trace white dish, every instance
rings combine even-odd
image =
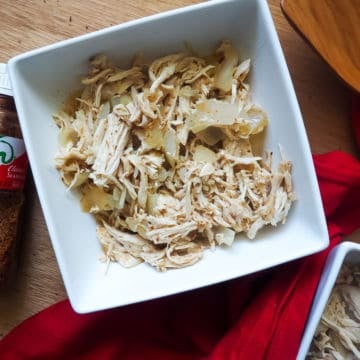
[[[346,241],[333,248],[329,254],[320,280],[318,286],[316,294],[314,298],[312,306],[300,346],[297,358],[299,360],[305,359],[310,347],[318,325],[322,316],[339,273],[344,262],[360,264],[360,244],[348,241]]]
[[[320,251],[328,245],[328,235],[308,141],[292,84],[266,0],[231,0],[227,1],[212,1],[140,19],[55,44],[20,55],[10,60],[9,67],[17,107],[33,174],[51,239],[70,301],[75,311],[82,313],[124,305],[193,289],[227,280],[251,273]],[[57,110],[67,94],[78,87],[80,77],[86,73],[89,58],[97,53],[105,53],[125,66],[134,54],[140,51],[150,58],[180,50],[186,40],[200,53],[211,53],[222,39],[230,39],[239,51],[242,58],[252,58],[251,82],[255,101],[265,108],[270,118],[270,124],[266,136],[265,148],[277,152],[280,143],[287,156],[294,164],[293,176],[295,189],[298,199],[291,210],[286,224],[260,233],[256,241],[242,240],[237,242],[230,248],[218,248],[215,252],[206,251],[202,261],[188,268],[159,273],[145,264],[128,270],[114,263],[106,274],[106,265],[98,261],[101,251],[95,232],[95,222],[91,216],[80,211],[78,200],[73,193],[67,192],[54,165],[54,155],[57,149],[57,129],[52,120],[52,114]]]

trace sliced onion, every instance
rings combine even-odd
[[[115,206],[115,202],[112,195],[105,192],[102,188],[95,186],[87,186],[80,201],[82,210],[85,212],[89,212],[91,213],[103,210],[112,210]]]
[[[228,246],[231,246],[235,238],[236,233],[232,230],[229,228],[221,226],[217,226],[215,230],[215,238],[216,242],[220,245],[224,244]]]
[[[75,146],[78,141],[79,137],[77,133],[74,129],[69,127],[65,127],[60,130],[58,137],[59,144],[63,147],[66,147],[67,144],[71,143]]]
[[[211,146],[214,145],[219,142],[219,141],[224,139],[224,135],[220,128],[213,127],[208,127],[202,131],[197,134],[197,137],[206,144]]]
[[[194,159],[196,162],[211,163],[216,161],[217,160],[217,156],[215,152],[214,152],[208,148],[202,145],[198,145],[195,149],[194,156],[193,154]]]
[[[164,138],[162,130],[159,126],[153,126],[153,127],[149,129],[145,129],[144,133],[144,137],[143,140],[147,147],[151,149],[159,149],[163,146],[164,142]]]
[[[228,125],[232,125],[235,121],[236,117],[238,113],[238,105],[230,103],[213,99],[205,100],[197,104],[197,110],[187,118],[187,125],[191,131],[196,134],[205,129],[211,126],[219,127]]]
[[[179,150],[179,141],[175,130],[171,128],[168,128],[165,134],[164,139],[164,144],[165,154],[168,161],[172,167],[175,165],[177,158],[178,160]]]
[[[235,50],[228,41],[224,41],[218,51],[223,53],[224,57],[223,61],[219,64],[216,70],[214,82],[214,86],[223,91],[227,92],[231,90],[234,68],[238,63],[239,60],[237,52]]]
[[[241,62],[236,69],[234,76],[234,78],[238,79],[241,81],[243,81],[245,79],[249,72],[250,68],[250,59],[248,59]]]

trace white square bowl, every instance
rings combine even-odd
[[[344,263],[360,265],[360,244],[348,241],[346,241],[333,248],[329,254],[320,280],[317,289],[302,339],[298,353],[297,360],[301,360],[305,359],[310,347],[317,328],[327,304],[332,291],[338,276]]]
[[[136,20],[55,44],[20,55],[10,60],[9,69],[17,107],[33,174],[51,239],[70,301],[75,311],[82,313],[124,305],[193,289],[227,280],[251,273],[320,251],[328,245],[328,236],[319,191],[307,138],[292,84],[266,0],[230,0],[226,1],[212,1]],[[71,91],[77,88],[81,77],[87,72],[88,59],[96,53],[105,53],[125,66],[135,53],[141,52],[149,58],[181,50],[185,41],[200,53],[211,53],[222,39],[229,39],[240,53],[241,58],[251,58],[253,65],[250,78],[255,102],[263,106],[269,115],[270,123],[266,136],[265,148],[277,151],[279,143],[294,164],[294,184],[298,200],[291,210],[286,224],[274,229],[261,232],[255,241],[249,241],[243,237],[230,248],[219,248],[215,251],[206,251],[203,260],[191,267],[160,273],[145,264],[129,269],[124,269],[119,265],[113,264],[106,273],[106,265],[98,261],[101,250],[95,232],[95,222],[90,214],[82,213],[76,196],[66,190],[54,165],[54,155],[57,149],[57,129],[52,119],[52,115]]]

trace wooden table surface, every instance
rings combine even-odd
[[[0,7],[0,62],[7,62],[12,56],[28,50],[109,26],[162,11],[199,2],[190,0],[135,0],[131,1],[119,0],[83,0],[79,1],[67,0],[2,0]],[[322,153],[337,149],[344,150],[358,157],[349,117],[351,93],[340,81],[319,57],[288,24],[280,9],[279,0],[268,0],[294,84],[304,119],[311,147],[313,153]],[[17,278],[6,291],[0,292],[0,338],[26,318],[52,304],[67,297],[49,238],[36,191],[31,176],[29,176],[26,192],[27,196],[25,220]],[[357,242],[360,238],[360,231],[352,236]]]

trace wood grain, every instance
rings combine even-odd
[[[281,3],[283,10],[290,21],[304,37],[308,40],[324,59],[343,80],[356,91],[360,93],[360,0],[345,0],[341,1],[335,0],[282,0]]]
[[[1,27],[0,36],[0,61],[5,62],[11,57],[19,53],[51,43],[105,27],[114,24],[177,7],[188,5],[200,1],[182,0],[160,0],[144,1],[107,0],[106,3],[100,0],[38,0],[34,1],[22,0],[2,0],[0,8]],[[269,0],[270,7],[295,87],[307,130],[312,151],[318,153],[339,149],[358,155],[349,121],[350,92],[334,75],[325,63],[289,25],[282,12],[278,0]],[[6,292],[0,293],[0,337],[7,333],[24,319],[59,300],[67,297],[50,242],[34,185],[30,175],[27,185],[26,220],[24,225],[20,259],[17,278]],[[354,235],[353,239],[360,239],[359,235]]]

